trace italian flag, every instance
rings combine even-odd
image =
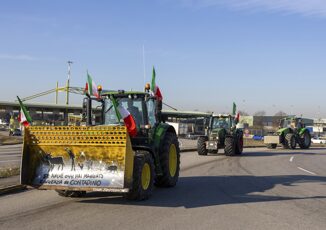
[[[153,67],[152,75],[151,90],[154,96],[156,96],[158,100],[163,100],[163,99],[160,89],[156,84],[156,74],[154,66]]]
[[[32,121],[32,120],[26,108],[23,104],[19,97],[17,95],[17,98],[19,102],[21,109],[18,117],[18,121],[22,124],[25,126],[23,127],[28,127]]]
[[[85,88],[85,92],[90,96],[95,96],[96,98],[100,98],[100,97],[97,87],[96,83],[94,82],[92,78],[87,71],[87,82]]]
[[[121,118],[123,119],[128,132],[131,137],[135,137],[137,134],[137,129],[135,121],[133,117],[128,110],[124,108],[121,104],[118,104],[118,103],[114,97],[111,97],[112,102],[116,112],[117,117],[120,122]]]
[[[238,112],[235,119],[237,123],[238,122],[240,121],[240,113]]]
[[[232,115],[236,116],[235,117],[235,121],[238,122],[240,121],[240,114],[241,113],[237,112],[237,107],[234,101],[233,103],[233,108]]]

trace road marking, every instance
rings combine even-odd
[[[289,161],[292,162],[293,162],[294,156],[292,156]]]
[[[3,157],[15,157],[13,156],[18,157],[22,156],[22,154],[21,154],[14,153],[12,154],[0,154],[0,158]]]
[[[22,160],[3,160],[5,161],[0,161],[0,163],[11,162],[18,162],[19,161],[20,162]]]
[[[296,167],[299,169],[310,174],[315,175],[316,175],[316,173],[309,171],[300,167]]]

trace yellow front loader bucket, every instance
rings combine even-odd
[[[77,190],[80,191],[100,191],[127,192],[131,186],[132,182],[134,154],[131,145],[130,139],[125,126],[68,126],[31,126],[25,129],[21,176],[21,184],[28,185],[41,189]]]

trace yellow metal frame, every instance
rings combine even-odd
[[[124,187],[129,189],[132,183],[133,169],[134,154],[126,127],[118,125],[120,126],[31,126],[25,129],[23,152],[22,171],[21,180],[23,184],[32,185],[32,182],[35,175],[36,168],[39,166],[42,159],[46,153],[51,153],[52,156],[58,156],[67,155],[64,157],[68,158],[67,154],[63,154],[66,148],[71,149],[76,155],[76,160],[78,163],[78,153],[83,152],[87,154],[90,159],[105,162],[117,162],[119,169],[124,170]]]

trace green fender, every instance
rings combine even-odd
[[[301,128],[299,132],[299,134],[300,136],[304,134],[305,132],[309,132],[310,131],[306,128]]]
[[[277,133],[279,135],[283,135],[281,134],[287,135],[285,134],[289,133],[290,128],[282,128],[278,130]]]

